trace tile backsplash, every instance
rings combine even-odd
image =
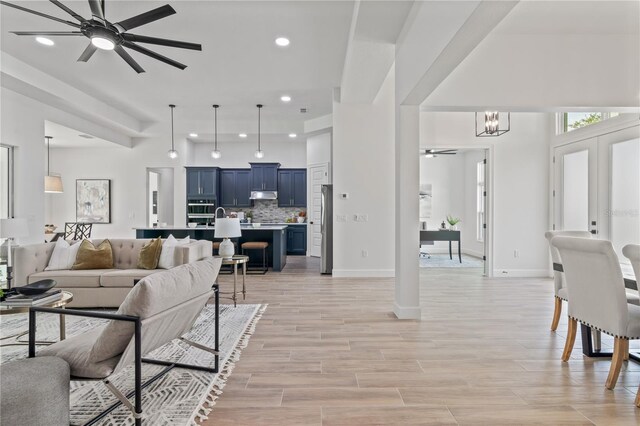
[[[227,208],[226,211],[228,215],[231,211],[248,213],[250,210],[253,214],[253,222],[264,223],[284,223],[288,218],[297,217],[299,212],[306,211],[306,208],[296,207],[278,207],[278,200],[254,200],[254,206],[250,208]]]

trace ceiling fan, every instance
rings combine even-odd
[[[152,44],[201,51],[203,47],[199,44],[133,34],[127,31],[164,18],[177,13],[170,5],[165,5],[116,23],[109,22],[105,17],[105,0],[88,0],[92,15],[91,19],[84,18],[57,0],[49,0],[55,5],[73,17],[77,22],[69,21],[1,0],[0,4],[75,27],[77,31],[10,31],[14,34],[21,36],[84,36],[90,39],[90,43],[78,59],[78,61],[87,62],[97,49],[108,50],[113,50],[138,73],[146,72],[127,52],[124,47],[138,52],[183,70],[185,65],[141,46],[135,43]]]
[[[433,158],[439,155],[455,155],[457,152],[457,150],[453,149],[435,150],[437,149],[424,149],[426,150],[422,150],[419,152],[427,158]]]

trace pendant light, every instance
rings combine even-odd
[[[52,176],[50,173],[50,166],[49,168],[50,160],[50,140],[53,138],[50,136],[45,136],[47,143],[47,174],[44,181],[45,187],[45,193],[63,193],[63,188],[62,181],[60,176]]]
[[[507,113],[506,128],[501,126],[504,122],[501,123],[499,111],[484,111],[484,124],[483,128],[479,128],[479,125],[482,125],[482,122],[478,120],[478,112],[475,113],[476,133],[476,137],[496,137],[501,135],[510,131],[510,112]]]
[[[258,148],[255,152],[254,156],[259,159],[263,158],[264,157],[264,153],[261,149],[261,117],[260,113],[263,106],[262,104],[258,104],[257,106],[258,110]]]
[[[174,111],[175,105],[171,104],[172,105],[169,105],[171,112],[171,148],[167,153],[169,158],[171,159],[175,159],[178,157],[178,153],[175,149],[174,142]]]
[[[221,153],[218,149],[217,130],[217,110],[219,107],[219,105],[213,105],[214,111],[214,149],[211,153],[211,157],[215,159],[217,159],[221,158]]]

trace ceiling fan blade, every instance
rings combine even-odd
[[[80,28],[80,25],[74,22],[68,21],[49,15],[30,9],[19,6],[15,4],[4,1],[0,1],[0,4],[20,10],[29,13],[42,17],[56,21],[62,23],[78,28]]]
[[[114,49],[119,56],[124,60],[138,73],[144,73],[145,71],[119,44],[115,49]]]
[[[21,36],[84,36],[83,32],[78,32],[72,31],[74,32],[51,31],[48,32],[44,31],[11,31],[11,33]]]
[[[125,40],[132,42],[144,43],[151,44],[160,45],[178,48],[196,50],[201,51],[203,47],[199,44],[167,39],[152,37],[138,35],[127,33],[123,33],[122,36]]]
[[[84,22],[85,20],[84,18],[57,0],[50,0],[50,2],[57,6],[66,12],[80,22]]]
[[[178,68],[184,70],[187,66],[157,53],[128,41],[124,41],[123,44],[126,47],[139,52],[157,60],[161,61],[170,65]]]
[[[103,21],[105,21],[105,17],[103,11],[103,6],[101,1],[99,0],[88,0],[92,14],[94,17],[98,18]]]
[[[120,27],[123,31],[127,31],[134,28],[147,24],[166,17],[176,13],[176,11],[169,5],[165,5],[144,13],[140,14],[117,23],[115,25]]]
[[[89,43],[89,44],[78,59],[77,61],[86,62],[90,59],[97,49],[92,43]]]

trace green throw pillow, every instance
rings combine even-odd
[[[107,238],[99,244],[96,248],[91,241],[86,239],[82,241],[78,251],[74,265],[72,266],[72,270],[103,269],[109,269],[113,268],[114,264],[112,247],[110,242]]]
[[[157,238],[150,241],[150,242],[143,246],[139,254],[137,262],[137,268],[141,269],[145,269],[149,270],[157,268],[162,248],[162,241],[160,237]]]

